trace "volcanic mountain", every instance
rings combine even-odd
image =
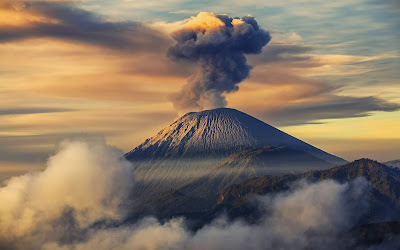
[[[144,195],[158,195],[171,189],[181,188],[200,179],[204,182],[204,178],[220,181],[215,175],[231,180],[235,178],[239,181],[264,174],[277,174],[291,172],[302,172],[313,169],[324,169],[347,162],[342,159],[327,153],[281,131],[249,115],[234,109],[223,108],[198,112],[192,112],[185,115],[125,155],[126,158],[134,163],[136,167],[135,174],[138,184],[136,190]],[[229,180],[226,184],[233,184]]]
[[[332,164],[341,164],[346,161],[316,148],[281,131],[249,115],[234,109],[224,108],[217,108],[219,109],[208,110],[200,112],[192,112],[183,116],[167,127],[162,130],[155,136],[148,139],[130,152],[125,155],[127,159],[169,158],[194,157],[225,156],[245,150],[259,148],[267,146],[285,146],[308,153],[328,162]]]

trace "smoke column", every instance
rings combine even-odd
[[[262,49],[271,39],[269,32],[260,28],[254,17],[248,16],[241,18],[232,18],[225,15],[216,15],[213,13],[201,12],[195,17],[190,18],[181,28],[173,33],[173,37],[176,41],[175,45],[169,48],[168,53],[168,57],[175,61],[179,61],[195,63],[199,69],[188,80],[181,91],[171,96],[174,105],[177,110],[200,110],[227,106],[225,98],[222,94],[237,91],[238,89],[238,84],[249,76],[250,71],[252,67],[247,64],[245,54],[256,54],[261,53]]]

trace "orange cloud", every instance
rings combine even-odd
[[[43,23],[58,24],[60,21],[54,18],[50,18],[44,15],[38,13],[34,13],[24,12],[25,4],[22,2],[13,2],[11,3],[4,3],[0,4],[0,26],[31,26],[37,23]]]
[[[184,24],[182,28],[184,29],[188,29],[196,31],[196,32],[201,31],[205,31],[212,32],[217,30],[225,25],[220,19],[216,17],[214,13],[206,12],[200,12],[196,17],[192,17]]]

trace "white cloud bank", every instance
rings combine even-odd
[[[121,219],[125,213],[123,203],[128,200],[128,196],[133,187],[133,165],[122,158],[122,152],[103,143],[90,144],[82,141],[66,141],[60,145],[59,153],[49,158],[47,168],[42,172],[30,173],[22,176],[11,178],[0,191],[0,240],[19,241],[16,239],[27,239],[33,236],[41,235],[42,240],[50,240],[59,236],[54,234],[55,222],[71,212],[77,228],[84,228],[98,221],[106,219]]]

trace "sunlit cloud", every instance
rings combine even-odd
[[[76,7],[74,4],[66,2],[24,2],[15,7],[15,4],[5,2],[0,7],[2,11],[11,12],[15,12],[16,16],[21,15],[25,17],[16,19],[25,21],[28,25],[17,26],[13,25],[9,26],[5,25],[0,28],[0,42],[10,42],[16,40],[41,37],[47,37],[92,44],[93,45],[109,48],[117,48],[121,50],[138,51],[153,50],[159,48],[163,48],[163,43],[168,45],[168,39],[162,31],[153,29],[144,23],[138,22],[110,22],[106,21],[100,16],[94,13]]]

